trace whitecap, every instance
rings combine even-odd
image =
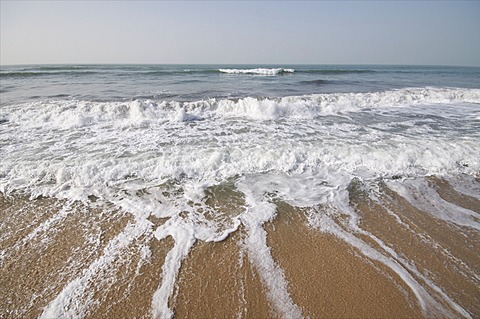
[[[277,75],[287,73],[291,73],[295,72],[295,70],[290,68],[257,68],[253,69],[219,69],[219,72],[231,74],[247,74],[266,75]]]

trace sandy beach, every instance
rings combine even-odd
[[[453,225],[415,208],[404,198],[384,185],[375,202],[358,184],[352,183],[349,191],[351,204],[360,215],[359,227],[375,237],[368,237],[361,233],[350,234],[384,253],[389,247],[398,254],[390,259],[399,265],[404,259],[413,266],[409,273],[431,299],[423,307],[408,282],[378,258],[372,258],[342,238],[309,226],[308,208],[295,208],[284,202],[276,202],[277,217],[264,225],[272,257],[288,283],[288,293],[305,318],[413,318],[436,317],[443,313],[453,317],[462,317],[455,305],[459,305],[474,317],[480,315],[478,282],[480,235],[478,231]],[[40,316],[47,305],[73,281],[85,278],[81,291],[76,291],[77,303],[83,304],[81,318],[152,318],[152,298],[162,282],[162,266],[174,243],[171,237],[159,241],[146,231],[123,246],[119,236],[134,223],[130,215],[121,211],[87,207],[80,203],[70,203],[50,198],[33,199],[17,194],[0,197],[1,216],[0,313],[2,318],[34,318]],[[272,300],[258,265],[253,263],[245,246],[246,229],[241,227],[221,242],[196,242],[182,263],[176,279],[175,290],[168,303],[176,318],[281,318],[277,303]],[[454,204],[479,212],[480,203],[477,199],[457,192],[444,180],[432,177],[427,182],[442,198]],[[210,196],[210,204],[218,209],[226,209],[237,200],[220,189]],[[335,214],[334,218],[340,227],[349,222],[343,214]],[[150,216],[149,220],[155,225],[161,225],[167,221]],[[116,246],[117,252],[107,259],[110,244]],[[377,247],[381,241],[387,247]]]

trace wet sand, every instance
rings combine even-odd
[[[365,192],[360,189],[351,190],[350,195],[351,204],[355,207],[361,218],[360,227],[366,230],[381,240],[397,252],[400,258],[410,261],[420,273],[431,280],[465,309],[469,309],[472,313],[480,314],[480,289],[478,281],[474,278],[480,271],[480,256],[478,252],[480,247],[480,234],[472,229],[448,223],[414,207],[406,200],[383,185],[381,189],[381,205],[370,198]],[[462,198],[462,196],[456,192],[444,180],[441,192],[451,194],[450,200]],[[453,306],[447,303],[432,288],[427,288],[429,293],[451,311]],[[474,197],[466,200],[465,195],[460,202],[450,201],[462,206],[475,201]],[[423,280],[421,276],[416,276],[419,281]]]
[[[199,242],[194,248],[183,264],[180,272],[175,301],[172,304],[177,318],[198,318],[204,316],[212,318],[279,318],[267,298],[265,289],[256,270],[248,260],[247,255],[241,250],[242,232],[241,229],[224,241],[216,243],[209,243]]]
[[[2,316],[14,318],[23,317],[36,317],[41,314],[43,307],[60,292],[63,286],[76,277],[92,262],[96,259],[101,251],[115,235],[119,233],[130,218],[124,214],[120,214],[114,218],[110,215],[75,204],[66,209],[63,201],[58,202],[51,199],[40,198],[31,200],[24,196],[16,196],[8,198],[1,196],[2,232],[5,239],[2,243],[3,252],[0,267],[0,312]]]
[[[107,259],[108,247],[133,225],[132,216],[118,211],[87,208],[81,204],[45,198],[33,199],[17,194],[7,198],[0,195],[0,318],[35,318],[75,279],[84,279],[84,295],[80,294],[75,302],[88,304],[80,318],[152,318],[152,296],[162,283],[162,268],[167,254],[175,244],[171,237],[158,241],[150,231],[143,231]],[[334,235],[325,233],[308,225],[307,209],[295,208],[283,202],[277,202],[277,218],[264,225],[272,257],[284,273],[292,300],[301,310],[303,316],[313,318],[410,318],[439,317],[435,311],[423,310],[411,289],[393,270],[378,261],[370,259],[357,249]],[[480,235],[477,231],[441,220],[412,206],[408,201],[385,186],[380,188],[378,198],[373,200],[360,184],[351,183],[350,204],[361,218],[358,226],[396,251],[398,261],[406,260],[419,271],[410,273],[436,301],[457,317],[461,317],[444,297],[443,292],[474,317],[480,317],[480,288],[478,278],[480,271]],[[247,229],[241,227],[223,241],[217,243],[197,241],[182,263],[169,304],[176,318],[279,318],[257,266],[251,262],[245,244]],[[480,203],[477,199],[457,192],[445,180],[430,178],[429,184],[444,200],[478,212]],[[228,193],[222,189],[211,195],[211,206],[223,211],[223,218],[227,218],[226,211],[237,210],[242,198],[234,194],[232,200],[235,204],[232,209]],[[360,234],[354,235],[386,254],[370,237]],[[166,221],[150,216],[152,230]],[[436,290],[424,282],[426,277],[441,290]],[[96,268],[91,266],[103,258],[107,261]],[[338,224],[342,226],[344,215],[338,215]]]
[[[396,278],[390,279],[396,275],[388,272],[382,265],[369,262],[347,244],[334,236],[325,234],[307,226],[307,219],[301,210],[295,209],[287,204],[279,203],[278,216],[273,223],[267,226],[269,245],[272,249],[272,256],[284,270],[287,279],[290,283],[291,292],[294,302],[302,308],[304,316],[314,318],[422,318],[421,310],[412,295],[403,286],[397,287],[402,283]]]

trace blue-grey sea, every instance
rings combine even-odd
[[[478,89],[480,85],[480,68],[475,67],[349,65],[30,65],[26,66],[1,66],[1,105],[30,101],[53,99],[69,99],[103,101],[119,101],[141,99],[188,101],[195,101],[211,98],[230,99],[250,97],[256,98],[294,96],[309,94],[374,92],[404,88],[447,87]]]

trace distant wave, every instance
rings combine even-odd
[[[220,69],[217,70],[223,73],[234,74],[247,74],[270,75],[278,75],[290,73],[305,73],[314,74],[331,75],[354,74],[374,73],[378,71],[366,69],[306,69],[280,68],[254,68],[252,69]]]
[[[295,69],[277,68],[256,68],[254,69],[219,69],[219,71],[223,73],[234,74],[249,74],[268,75],[277,75],[287,73],[291,73],[295,72]]]
[[[368,73],[373,73],[378,71],[365,69],[305,69],[283,68],[233,68],[207,69],[201,68],[171,69],[157,68],[153,67],[149,68],[128,68],[122,69],[105,67],[101,68],[95,68],[92,66],[47,66],[13,70],[4,70],[0,71],[0,78],[19,78],[38,77],[68,75],[91,75],[107,73],[117,74],[120,76],[130,76],[134,75],[147,76],[166,76],[174,74],[210,74],[214,73],[239,74],[259,75],[272,76],[296,73],[301,73],[325,75],[359,74]]]

